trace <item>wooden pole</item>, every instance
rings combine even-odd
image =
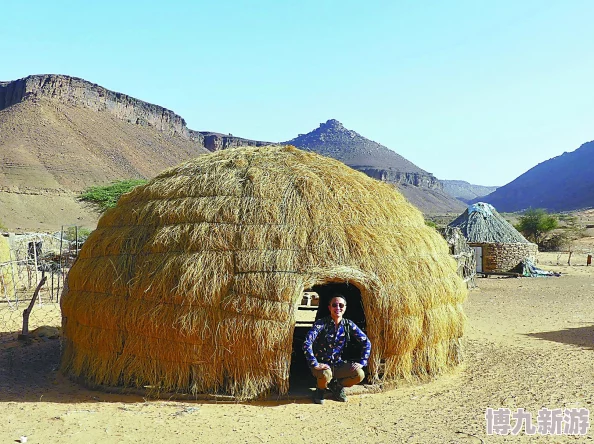
[[[36,299],[39,293],[41,288],[45,283],[47,278],[44,274],[36,289],[30,302],[28,307],[23,312],[23,324],[22,333],[18,337],[19,340],[23,340],[28,339],[28,333],[29,317],[34,305]]]
[[[15,278],[14,269],[14,263],[12,257],[12,249],[10,249],[9,252],[9,256],[11,263],[11,274],[13,286],[13,292],[15,300],[15,304],[18,308],[18,298],[17,294]]]
[[[27,289],[31,288],[32,286],[32,273],[30,269],[30,260],[29,251],[27,251],[27,257],[26,255],[27,261],[25,267],[26,267],[27,277]],[[30,243],[26,244],[29,245],[29,244]]]
[[[36,281],[39,282],[39,268],[37,252],[37,243],[35,239],[34,238],[33,245],[34,259],[35,273]],[[38,302],[39,300],[39,305],[42,306],[42,302],[41,295],[39,295]]]
[[[59,261],[59,265],[57,281],[57,302],[59,301],[60,295],[60,278],[62,270],[62,258],[63,238],[64,229],[63,225],[61,229],[60,242]]]

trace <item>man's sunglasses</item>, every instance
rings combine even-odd
[[[343,308],[345,307],[345,304],[341,303],[333,303],[332,306],[334,308],[338,307]]]

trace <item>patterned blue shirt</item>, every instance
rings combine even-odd
[[[362,346],[361,357],[359,362],[362,366],[366,366],[370,355],[371,347],[371,343],[366,335],[355,323],[350,320],[343,318],[336,330],[334,322],[330,316],[316,320],[306,337],[303,346],[304,353],[310,367],[314,367],[321,363],[327,364],[334,367],[343,363],[341,355],[346,343],[346,323],[349,323],[350,336],[354,337]]]

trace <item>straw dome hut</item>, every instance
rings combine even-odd
[[[537,245],[530,242],[525,238],[488,203],[479,202],[469,206],[465,212],[448,225],[452,227],[458,227],[466,239],[469,245],[475,249],[477,272],[508,272],[518,267],[524,259],[529,258],[534,262],[538,249]]]
[[[244,400],[273,392],[283,395],[289,390],[290,363],[304,355],[292,347],[297,308],[305,290],[342,283],[359,292],[362,321],[373,345],[367,379],[373,383],[432,377],[461,362],[460,343],[465,319],[461,305],[468,291],[456,272],[456,262],[449,256],[447,244],[435,230],[425,225],[422,214],[405,200],[395,188],[356,171],[338,161],[289,146],[228,149],[200,157],[170,169],[120,199],[116,207],[106,212],[84,246],[68,277],[68,286],[62,297],[64,348],[62,371],[91,385],[152,387],[164,392],[228,394]]]

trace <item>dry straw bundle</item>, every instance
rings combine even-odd
[[[464,319],[461,303],[466,295],[465,285],[456,274],[456,263],[449,257],[447,244],[436,231],[425,225],[421,213],[411,205],[393,187],[370,178],[335,160],[288,146],[230,149],[203,156],[168,170],[120,199],[118,206],[103,215],[95,232],[89,237],[69,275],[69,287],[62,297],[64,339],[63,370],[92,384],[112,386],[155,387],[164,392],[227,393],[239,399],[254,398],[272,392],[287,394],[296,309],[304,289],[327,282],[348,282],[359,287],[367,321],[367,331],[373,345],[369,368],[370,380],[376,383],[404,378],[433,376],[458,363]]]

